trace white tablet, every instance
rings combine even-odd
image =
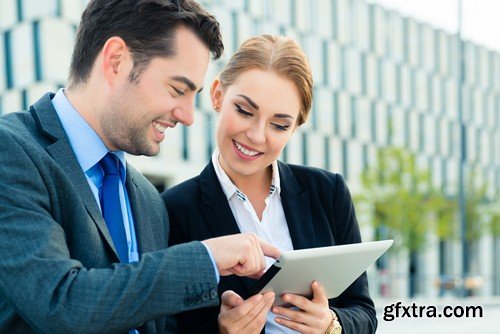
[[[280,297],[285,293],[290,293],[312,297],[310,285],[315,279],[324,286],[328,299],[333,298],[339,295],[352,283],[393,244],[393,240],[378,241],[343,245],[308,249],[296,250],[283,253],[279,259],[275,262],[257,282],[246,297],[260,292],[275,291],[276,297],[274,305],[282,305],[286,303]]]

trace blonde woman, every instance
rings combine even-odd
[[[292,165],[277,161],[278,157],[298,127],[306,121],[311,108],[313,83],[310,66],[304,53],[297,43],[286,37],[263,35],[246,40],[211,86],[211,97],[214,109],[219,115],[216,137],[218,146],[208,164],[200,175],[166,191],[163,195],[170,216],[172,244],[244,232],[254,233],[283,251],[361,242],[360,234],[350,194],[341,176],[321,169]],[[230,276],[221,278],[219,289],[222,302],[220,306],[181,313],[176,318],[180,332],[207,333],[257,333],[263,330],[267,333],[323,333],[327,331],[349,333],[374,333],[377,325],[373,303],[369,294],[365,273],[337,298],[328,300],[320,281],[312,283],[313,299],[290,294],[283,296],[294,308],[272,307],[274,294],[254,295],[245,301],[240,297],[255,283],[252,279]]]

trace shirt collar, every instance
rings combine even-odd
[[[212,163],[214,167],[216,174],[221,185],[222,189],[228,200],[235,194],[238,189],[237,188],[222,168],[219,161],[218,156],[219,158],[219,151],[216,147],[212,155]]]
[[[212,162],[217,176],[221,185],[222,189],[228,200],[236,194],[238,198],[244,202],[246,199],[246,195],[237,188],[235,184],[231,181],[229,177],[220,165],[219,158],[220,153],[217,147],[212,154]],[[278,168],[277,161],[272,162],[272,180],[270,190],[270,196],[276,193],[280,194],[281,190],[280,185],[279,171]]]
[[[105,144],[93,129],[74,107],[64,94],[64,89],[61,87],[52,100],[52,103],[67,135],[70,143],[78,161],[82,169],[85,173],[102,159],[109,151]],[[125,153],[122,151],[114,151],[120,161],[123,168],[123,172],[122,179],[125,180],[126,170],[126,164]]]

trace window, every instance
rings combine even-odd
[[[350,48],[345,50],[345,55],[344,60],[347,66],[342,68],[346,71],[347,88],[350,92],[355,93],[361,93],[361,58],[359,52],[356,50]]]
[[[396,68],[394,64],[390,61],[383,61],[381,65],[382,65],[382,71],[380,74],[382,79],[381,83],[383,86],[383,91],[381,97],[391,103],[396,102],[397,98],[396,80],[397,78]]]
[[[315,132],[313,133],[308,133],[306,138],[304,138],[303,143],[305,147],[304,151],[308,151],[305,154],[303,151],[303,155],[307,156],[307,165],[322,168],[326,168],[327,152],[327,147],[324,146],[325,144],[324,136],[319,133]]]
[[[420,133],[419,116],[417,112],[416,111],[412,111],[409,115],[410,131],[410,140],[409,145],[411,150],[415,151],[419,151],[420,139],[419,137]]]
[[[365,84],[366,86],[366,93],[370,98],[375,99],[378,93],[378,86],[380,83],[378,77],[377,61],[375,57],[368,53],[365,57],[366,66],[365,64],[366,72]]]
[[[370,106],[370,116],[371,114],[370,121],[371,129],[370,134],[371,132],[371,137],[370,137],[372,142],[377,142],[377,104],[374,102],[372,102]]]
[[[466,151],[467,153],[465,157],[468,161],[473,162],[477,159],[478,153],[476,149],[477,149],[477,143],[478,139],[476,136],[476,132],[474,128],[473,127],[469,127],[465,129],[465,139],[466,137],[465,145]]]
[[[309,6],[313,6],[313,11],[315,11],[311,13],[311,21],[314,25],[314,30],[318,35],[322,37],[329,38],[333,37],[333,27],[336,21],[334,18],[334,9],[335,5],[332,3],[335,1],[308,1]]]
[[[403,147],[405,146],[405,135],[406,130],[405,123],[405,112],[401,109],[396,107],[393,108],[392,117],[392,144],[396,146]]]
[[[416,104],[420,111],[424,111],[428,109],[429,105],[429,93],[428,80],[427,76],[425,72],[421,70],[416,72],[415,82]]]
[[[333,98],[331,92],[327,88],[319,87],[315,89],[314,110],[311,116],[316,115],[316,121],[317,129],[324,133],[333,133],[334,131],[333,126],[335,121],[334,118],[334,114],[335,110]]]
[[[335,18],[332,23],[337,25],[334,27],[334,31],[336,31],[336,37],[341,44],[347,44],[351,40],[349,18],[350,20],[350,9],[351,1],[347,0],[336,0],[336,13]],[[308,3],[311,1],[309,0]]]
[[[473,85],[476,83],[477,64],[476,53],[476,48],[473,43],[468,42],[464,42],[464,67],[465,65],[464,74],[464,78],[466,83]]]
[[[337,173],[339,173],[343,174],[343,151],[342,149],[343,141],[337,138],[331,138],[330,141],[330,161],[329,165],[331,166],[331,170]]]
[[[210,113],[205,113],[203,114],[204,118],[205,132],[206,148],[206,152],[205,157],[207,161],[209,160],[212,154],[215,149],[216,144],[215,143],[215,133],[214,129],[215,125],[215,116],[213,115],[209,112]]]
[[[449,41],[449,36],[443,31],[436,31],[436,35],[435,39],[436,47],[437,61],[439,65],[439,73],[443,76],[448,76],[450,72],[449,69],[450,62]]]
[[[406,48],[405,46],[406,54],[406,62],[413,66],[416,66],[418,61],[417,56],[419,52],[418,47],[418,42],[417,23],[413,19],[409,18],[405,18],[404,21]]]
[[[442,95],[443,89],[443,83],[440,77],[438,76],[432,76],[434,77],[430,77],[432,82],[431,87],[432,99],[432,103],[431,107],[434,112],[434,114],[438,115],[442,113],[443,112],[443,108],[442,104],[444,96]]]
[[[345,68],[341,64],[341,58],[340,49],[337,43],[333,41],[325,41],[324,46],[328,49],[323,51],[325,56],[327,57],[325,66],[324,71],[324,82],[328,84],[331,87],[337,89],[341,87],[342,83],[342,73],[345,72]]]
[[[331,151],[330,144],[330,140],[329,136],[324,136],[323,140],[324,152],[324,168],[328,171],[332,171],[331,166],[331,158],[330,149]],[[0,113],[1,115],[1,111],[0,109]],[[1,103],[1,99],[0,101]]]
[[[403,62],[405,55],[404,26],[403,19],[398,12],[388,12],[387,16],[388,34],[387,42],[388,44],[387,50],[391,53],[391,59],[397,62]]]
[[[18,8],[21,12],[19,19],[19,21],[35,19],[45,17],[52,16],[56,16],[58,13],[58,0],[21,0],[17,2],[20,4]]]
[[[355,118],[354,122],[357,126],[356,127],[356,137],[360,139],[363,142],[367,143],[371,142],[372,135],[371,130],[372,132],[372,118],[371,105],[368,99],[360,98],[356,99],[356,106],[354,109]]]
[[[304,132],[300,135],[302,135],[302,164],[304,165],[308,165],[308,154],[309,150],[308,143],[308,137],[307,133]],[[319,153],[315,150],[314,154],[315,152],[316,154]]]
[[[349,137],[351,133],[351,101],[350,97],[347,93],[341,92],[338,95],[338,113],[339,133],[345,138]]]
[[[398,69],[400,73],[398,75],[400,82],[398,83],[400,94],[400,102],[403,106],[407,107],[409,106],[413,106],[412,102],[413,88],[412,77],[412,73],[407,65],[401,64]]]
[[[421,62],[424,68],[430,71],[435,71],[437,68],[436,64],[436,60],[435,39],[435,35],[434,31],[432,27],[426,24],[421,25],[420,33],[421,45],[420,50],[421,48]]]
[[[500,73],[500,54],[496,53],[494,53],[493,58],[493,67],[491,71],[492,74],[494,78],[493,79],[493,84],[495,89],[498,90],[500,89],[500,75],[495,75],[498,73]]]
[[[432,160],[432,167],[431,172],[432,184],[435,188],[440,189],[443,185],[442,163],[442,160],[439,158],[435,158],[433,159]]]
[[[185,126],[183,126],[182,128],[181,126],[182,140],[182,159],[187,161],[188,159],[189,161],[189,128]]]
[[[389,118],[388,113],[389,109],[386,104],[382,102],[378,102],[376,105],[375,119],[376,121],[376,131],[377,142],[381,145],[387,145],[387,140],[389,136],[388,133]]]
[[[303,156],[302,151],[303,147],[302,142],[302,133],[303,131],[299,128],[296,132],[291,138],[287,145],[287,154],[286,158],[289,163],[298,164],[302,164],[303,162]]]
[[[17,18],[17,9],[16,2],[14,1],[0,1],[0,31],[2,31],[9,28],[10,27],[16,22]]]
[[[369,10],[369,6],[366,2],[362,1],[351,1],[352,9],[352,16],[351,20],[353,24],[353,42],[357,45],[359,49],[365,51],[369,50],[370,46],[370,37]]]
[[[447,115],[451,118],[457,118],[458,114],[458,97],[459,99],[458,90],[458,84],[454,81],[450,79],[445,83],[446,89],[446,99],[445,97]]]
[[[425,148],[425,152],[429,154],[435,154],[439,152],[439,137],[437,134],[437,130],[439,122],[434,115],[424,115],[424,123],[423,136],[425,137],[424,142]]]

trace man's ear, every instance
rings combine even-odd
[[[125,76],[128,77],[133,65],[131,55],[125,42],[121,37],[111,37],[105,43],[102,50],[102,63],[101,65],[102,73],[109,85],[113,85],[117,79]]]
[[[220,112],[220,108],[222,103],[222,99],[223,93],[222,86],[220,80],[219,78],[215,79],[211,86],[210,94],[213,108],[216,112]]]

